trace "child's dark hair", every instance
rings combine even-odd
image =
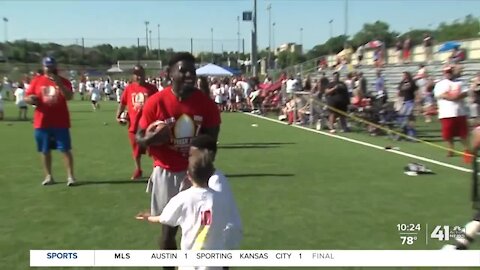
[[[170,68],[178,62],[181,61],[190,61],[194,63],[196,62],[195,58],[191,53],[187,52],[179,52],[173,55],[168,63],[168,67]]]
[[[203,150],[205,151],[200,151],[196,152],[189,157],[188,173],[192,181],[201,186],[208,186],[208,182],[211,176],[214,174],[215,170],[213,163],[211,152],[207,150]]]

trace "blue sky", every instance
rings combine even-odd
[[[237,50],[237,17],[244,11],[253,10],[253,0],[170,0],[130,1],[126,0],[94,1],[90,0],[64,1],[28,1],[20,0],[12,1],[0,0],[0,17],[8,17],[8,40],[12,40],[25,38],[43,42],[50,41],[63,44],[80,43],[83,36],[87,46],[102,43],[110,43],[114,45],[134,45],[138,36],[141,44],[145,44],[145,21],[149,21],[152,32],[153,49],[158,47],[157,27],[160,23],[161,48],[172,47],[176,50],[190,50],[190,38],[193,38],[194,51],[211,51],[211,28],[213,28],[214,49],[217,53],[222,49],[232,51]],[[288,42],[300,42],[301,35],[305,50],[326,41],[330,35],[328,20],[333,19],[333,35],[343,34],[345,25],[345,0],[258,0],[258,41],[260,49],[268,46],[269,20],[267,5],[272,4],[271,21],[276,24],[273,36],[276,46]],[[469,0],[348,0],[349,13],[348,33],[353,34],[360,30],[364,23],[380,20],[388,22],[393,30],[404,32],[412,28],[422,28],[435,27],[442,21],[450,22],[469,14],[480,17],[480,1]],[[240,22],[241,39],[245,38],[245,50],[249,51],[251,22]],[[0,39],[4,39],[4,26],[0,31]]]

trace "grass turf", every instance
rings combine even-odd
[[[216,165],[228,175],[244,222],[245,235],[241,249],[438,249],[445,243],[430,239],[427,246],[424,228],[413,246],[402,245],[396,227],[400,223],[412,223],[429,224],[431,230],[434,225],[463,225],[472,215],[469,199],[470,174],[434,165],[426,164],[437,174],[425,176],[411,177],[403,175],[403,167],[413,159],[378,150],[240,114],[224,113]],[[136,221],[133,217],[138,211],[149,208],[149,197],[144,184],[128,180],[133,169],[126,129],[117,125],[114,119],[116,103],[103,101],[101,111],[92,112],[89,102],[72,101],[70,105],[76,176],[80,185],[72,188],[66,188],[66,176],[60,154],[54,153],[54,177],[60,184],[46,187],[40,185],[43,178],[39,157],[35,149],[31,123],[13,121],[18,111],[10,101],[5,103],[7,119],[0,123],[2,146],[0,184],[0,265],[4,269],[28,269],[30,249],[155,249],[160,227]],[[444,151],[423,144],[397,143],[407,152],[459,164],[461,158],[445,159]],[[386,139],[353,133],[345,135],[383,145],[390,142]],[[144,158],[144,171],[149,174],[152,162]]]

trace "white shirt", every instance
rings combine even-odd
[[[105,83],[105,90],[104,90],[106,94],[111,94],[112,92],[112,85],[110,83],[106,82]]]
[[[160,216],[160,223],[166,224],[173,227],[180,226],[182,231],[181,246],[182,250],[226,250],[226,239],[224,231],[228,224],[231,223],[230,202],[224,195],[209,188],[193,187],[179,193],[168,202]]]
[[[297,85],[297,80],[295,79],[289,79],[288,81],[287,79],[286,86],[286,92],[289,93],[294,93],[292,92],[296,91]]]
[[[95,87],[92,88],[91,93],[91,100],[94,101],[99,101],[101,99],[101,95],[100,90],[99,88],[95,86]]]
[[[86,88],[85,83],[81,82],[79,84],[79,93],[81,93],[85,92]]]
[[[15,99],[16,97],[15,104],[18,106],[26,106],[26,102],[24,100],[25,94],[25,90],[21,88],[17,88],[14,93]]]
[[[243,237],[243,229],[240,215],[229,183],[225,175],[220,170],[216,170],[214,174],[210,177],[209,182],[209,187],[213,190],[218,192],[226,198],[229,202],[231,218],[231,222],[227,224],[227,227],[225,228],[226,238],[226,249],[235,249],[239,248],[241,241]]]
[[[438,111],[438,119],[447,118],[462,116],[467,116],[467,109],[463,99],[456,101],[451,101],[438,97],[451,90],[453,84],[458,84],[461,88],[462,93],[464,92],[468,92],[468,88],[462,88],[462,82],[452,81],[447,79],[443,79],[436,84],[434,90],[434,94],[437,99]]]
[[[124,91],[120,88],[117,88],[116,91],[116,98],[117,102],[120,102],[121,100],[121,96],[123,92]]]
[[[248,97],[249,93],[251,89],[251,88],[248,82],[242,81],[238,81],[236,85],[237,87],[241,87],[243,90],[243,95],[246,97]]]

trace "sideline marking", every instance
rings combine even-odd
[[[463,172],[472,173],[473,170],[462,167],[453,165],[439,161],[419,156],[411,154],[397,150],[387,150],[383,147],[373,144],[341,136],[322,131],[320,131],[306,127],[295,125],[290,125],[293,127],[324,135],[335,138],[350,142],[381,150],[391,152],[400,155],[412,158],[426,162],[457,170]],[[287,125],[286,123],[278,120],[250,113],[245,113],[246,115],[253,116],[258,118],[285,125]]]

